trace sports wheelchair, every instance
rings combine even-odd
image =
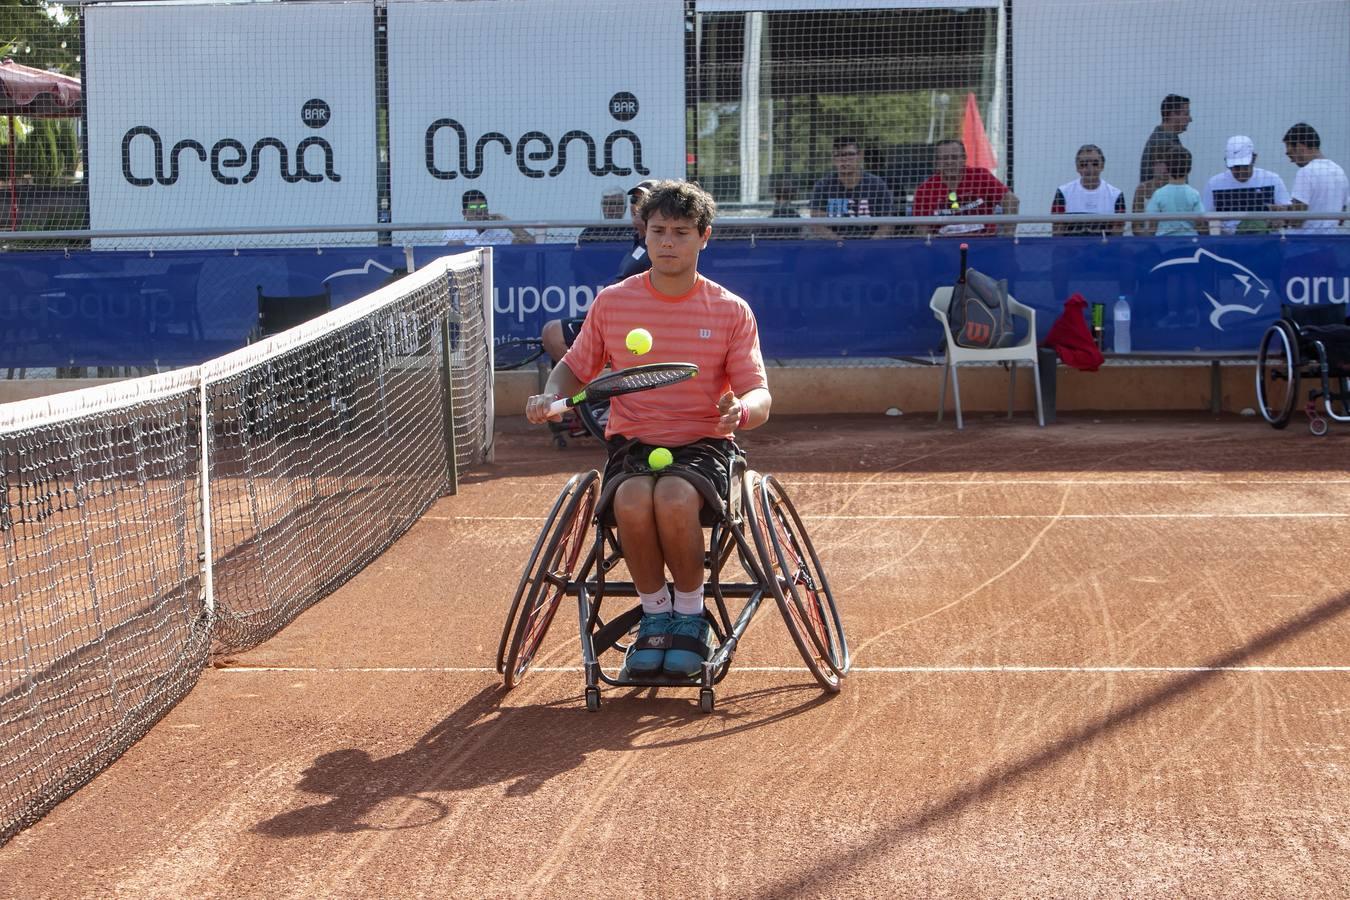
[[[1347,304],[1333,304],[1308,307],[1281,305],[1281,317],[1264,332],[1258,352],[1256,379],[1257,396],[1263,418],[1276,429],[1287,427],[1296,403],[1301,401],[1300,384],[1305,377],[1316,385],[1308,390],[1304,410],[1312,435],[1323,436],[1329,431],[1329,419],[1350,423],[1350,326],[1347,322]],[[1318,412],[1319,399],[1325,412]]]
[[[639,603],[612,617],[601,608],[607,598],[637,598],[636,586],[630,581],[611,580],[623,558],[611,504],[620,483],[645,473],[620,473],[602,485],[596,470],[574,475],[559,494],[540,533],[510,605],[497,653],[497,669],[509,690],[521,681],[535,660],[564,595],[577,598],[587,710],[601,708],[600,685],[643,687],[698,687],[700,708],[705,714],[714,710],[716,685],[725,677],[737,647],[766,593],[774,598],[795,644],[812,675],[827,692],[838,692],[851,664],[839,611],[815,550],[798,513],[778,480],[749,469],[741,452],[732,453],[728,497],[719,497],[706,479],[687,478],[704,495],[703,524],[711,532],[705,558],[706,582],[713,608],[704,610],[712,629],[711,652],[697,675],[684,679],[662,674],[652,677],[630,675],[622,664],[643,613]],[[726,602],[729,598],[744,599],[744,605],[733,619]],[[724,580],[737,565],[747,580]],[[684,473],[672,471],[663,477],[684,477]]]

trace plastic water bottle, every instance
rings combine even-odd
[[[1113,349],[1115,353],[1131,353],[1130,323],[1131,315],[1129,303],[1124,295],[1120,295],[1113,308]]]

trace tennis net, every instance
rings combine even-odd
[[[0,843],[32,822],[118,757],[190,690],[211,655],[256,645],[361,570],[406,531],[438,496],[455,490],[458,473],[491,455],[491,251],[483,250],[447,258],[327,315],[198,367],[0,407],[0,741]]]

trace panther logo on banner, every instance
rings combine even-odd
[[[1190,256],[1166,260],[1150,269],[1150,273],[1176,266],[1199,266],[1207,262],[1212,262],[1216,270],[1213,274],[1215,290],[1227,303],[1215,298],[1214,292],[1202,288],[1201,292],[1211,307],[1209,322],[1216,330],[1223,331],[1222,319],[1229,314],[1259,315],[1272,290],[1270,284],[1240,262],[1213,253],[1204,249],[1198,249]]]

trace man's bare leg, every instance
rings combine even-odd
[[[673,476],[659,479],[655,484],[654,495],[655,520],[664,565],[670,570],[676,590],[681,591],[701,590],[704,582],[704,538],[698,515],[704,500],[701,495],[686,479]]]
[[[654,497],[655,479],[647,477],[635,477],[624,481],[617,489],[614,499],[614,509],[623,556],[638,591],[645,593],[657,592],[666,584],[664,559],[654,511]]]

